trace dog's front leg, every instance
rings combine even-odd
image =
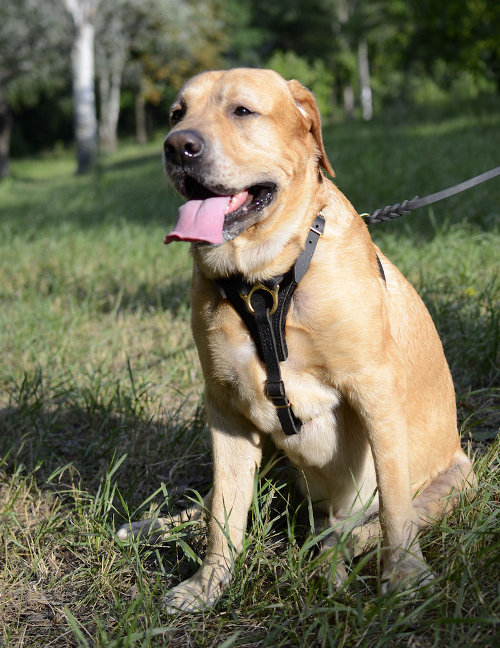
[[[398,370],[398,363],[393,359],[389,366],[379,367],[376,376],[364,376],[359,383],[356,398],[367,426],[367,432],[375,466],[379,498],[379,516],[383,537],[383,556],[384,566],[382,591],[392,591],[413,582],[426,583],[433,578],[424,560],[417,537],[418,527],[418,518],[412,502],[410,483],[408,449],[408,430],[405,407],[406,401],[406,386],[401,369]]]
[[[212,438],[214,469],[214,479],[209,524],[207,552],[202,565],[195,575],[167,592],[164,601],[165,608],[170,613],[199,609],[213,604],[218,598],[230,579],[235,558],[242,548],[248,512],[253,497],[255,471],[260,464],[262,452],[260,435],[256,432],[232,433],[220,427],[212,429]]]

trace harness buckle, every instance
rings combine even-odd
[[[271,295],[273,299],[273,303],[272,307],[269,312],[269,315],[273,315],[276,310],[278,306],[278,302],[279,284],[274,287],[275,288],[270,288],[259,282],[256,282],[252,287],[248,294],[244,294],[240,293],[240,297],[244,302],[248,311],[252,314],[255,312],[253,307],[251,304],[251,298],[256,291],[261,290],[266,292]]]
[[[276,409],[290,408],[291,404],[286,395],[283,380],[279,380],[275,381],[269,379],[266,383],[266,388],[267,396],[273,403]]]

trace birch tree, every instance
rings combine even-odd
[[[371,119],[373,114],[372,95],[369,60],[369,47],[367,38],[377,21],[380,21],[381,8],[379,2],[367,0],[321,0],[322,6],[330,13],[331,28],[339,48],[337,56],[337,67],[343,92],[344,108],[348,118],[354,118],[355,100],[355,85],[359,86],[359,97],[362,110],[362,115],[365,120]]]
[[[99,101],[99,140],[100,150],[107,153],[114,151],[117,145],[117,131],[120,109],[120,101],[122,82],[125,67],[130,57],[131,42],[135,31],[141,30],[142,26],[136,11],[139,5],[138,0],[105,0],[102,4],[97,17],[96,56],[96,74],[98,79]]]
[[[360,97],[362,112],[362,116],[364,120],[371,120],[373,115],[373,106],[371,82],[367,40],[365,36],[362,36],[358,43],[358,64],[360,87]]]
[[[94,46],[95,42],[95,22],[100,0],[64,0],[65,6],[72,20],[73,28],[73,36],[71,54],[74,113],[74,128],[77,159],[77,173],[85,173],[93,169],[97,165],[98,149],[96,108],[94,84],[95,80]]]
[[[100,150],[106,153],[114,151],[117,145],[117,132],[120,110],[120,100],[125,71],[143,50],[155,51],[164,34],[165,29],[161,15],[158,15],[158,6],[166,10],[169,25],[178,26],[183,3],[178,3],[173,0],[103,0],[96,21],[96,75],[98,80],[99,100],[99,138]],[[165,43],[161,49],[165,53]]]

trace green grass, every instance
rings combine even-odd
[[[13,162],[13,177],[0,185],[0,500],[0,645],[11,646],[403,646],[494,646],[499,639],[498,538],[499,315],[498,254],[500,247],[500,179],[393,223],[372,227],[374,239],[412,281],[426,301],[441,334],[456,386],[463,445],[475,454],[480,483],[476,500],[464,499],[458,510],[422,535],[422,549],[437,577],[434,590],[409,597],[379,595],[377,551],[353,563],[347,589],[335,593],[309,530],[307,503],[296,501],[285,486],[286,469],[279,463],[263,473],[258,483],[244,553],[237,563],[234,581],[213,612],[169,618],[158,603],[162,592],[196,569],[196,556],[203,553],[203,530],[184,527],[166,545],[121,545],[113,533],[122,521],[175,510],[188,498],[207,491],[211,480],[209,445],[201,401],[202,377],[190,332],[188,296],[190,261],[187,246],[161,244],[174,219],[178,202],[162,178],[159,140],[142,149],[128,144],[104,161],[94,177],[74,177],[74,160],[63,154]],[[324,133],[339,185],[361,211],[436,191],[500,164],[500,114],[499,110],[465,117],[332,125]]]

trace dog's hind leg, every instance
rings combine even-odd
[[[453,463],[447,470],[437,475],[429,484],[424,486],[416,495],[413,500],[413,506],[418,516],[418,528],[423,529],[431,525],[443,515],[457,506],[461,493],[474,488],[477,482],[471,462],[460,449],[455,455]],[[362,519],[352,528],[353,544],[353,555],[356,556],[374,547],[381,535],[380,523],[377,517],[372,515],[367,519]]]
[[[449,469],[437,475],[428,486],[424,486],[416,495],[413,500],[413,506],[417,514],[419,530],[428,527],[442,516],[457,506],[461,493],[473,489],[477,483],[470,461],[460,449],[456,454],[453,462]],[[326,551],[338,546],[339,550],[336,556],[334,579],[339,586],[346,577],[345,562],[351,558],[358,556],[376,547],[382,536],[381,528],[377,509],[370,508],[356,520],[329,520],[329,524],[333,526],[332,533],[321,542],[321,552]],[[317,524],[317,531],[321,528]]]
[[[459,502],[460,493],[473,489],[477,484],[477,480],[473,471],[471,462],[460,449],[455,455],[453,462],[449,469],[439,474],[427,485],[420,490],[412,502],[417,513],[419,528],[424,528],[428,526],[441,516],[455,508]]]
[[[207,514],[207,510],[210,509],[212,498],[212,490],[203,498],[203,503],[198,503],[174,516],[165,518],[165,517],[156,518],[139,521],[122,525],[117,533],[117,537],[123,541],[128,539],[140,537],[144,542],[156,542],[168,538],[174,528],[184,523],[201,521]]]

